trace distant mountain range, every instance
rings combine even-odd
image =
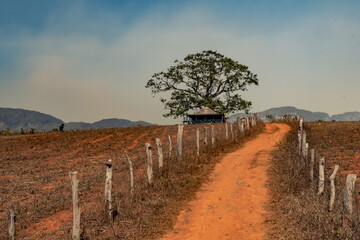
[[[18,131],[22,129],[26,131],[32,128],[36,131],[49,131],[53,129],[58,129],[61,124],[64,124],[64,130],[72,130],[76,129],[80,130],[85,129],[93,129],[110,128],[121,127],[144,126],[155,125],[144,121],[138,121],[134,122],[129,120],[112,118],[110,119],[104,119],[100,121],[92,123],[78,122],[72,122],[66,123],[61,120],[50,115],[34,111],[20,109],[4,108],[0,108],[0,130],[4,130],[8,129]]]
[[[274,118],[281,117],[287,115],[297,116],[301,116],[305,119],[303,120],[309,122],[318,121],[360,121],[360,112],[346,112],[346,113],[329,116],[327,113],[321,112],[313,112],[301,109],[296,108],[291,106],[283,106],[285,107],[272,108],[258,113],[261,120],[266,120],[268,115]],[[229,117],[230,121],[234,121],[238,117],[246,117],[254,113],[247,114],[243,113],[237,113]]]
[[[61,124],[64,124],[64,130],[73,130],[111,128],[121,127],[144,126],[155,125],[144,121],[132,121],[124,119],[119,119],[115,118],[105,119],[93,123],[79,122],[72,122],[66,123],[61,120],[50,115],[34,111],[20,109],[4,108],[0,108],[0,130],[4,130],[8,129],[18,131],[22,129],[26,131],[32,128],[36,131],[49,131],[53,129],[58,129]],[[314,121],[360,121],[360,112],[349,112],[330,116],[326,113],[320,112],[313,112],[289,106],[273,108],[258,113],[261,120],[265,120],[270,116],[274,118],[281,117],[285,115],[302,116],[304,120],[309,122]],[[229,117],[230,121],[234,121],[238,117],[246,117],[253,113],[238,113]]]

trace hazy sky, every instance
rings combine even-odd
[[[253,111],[262,111],[272,107],[289,105],[313,111],[322,111],[332,114],[360,110],[360,1],[289,1],[183,1],[116,1],[38,0],[34,1],[0,0],[0,107],[22,108],[47,113],[66,121],[82,121],[91,122],[113,117],[147,121],[160,124],[180,122],[162,118],[164,111],[158,95],[154,97],[144,86],[154,73],[166,70],[177,59],[182,59],[188,54],[214,49],[246,66],[259,77],[259,86],[250,86],[249,91],[242,94],[244,98],[253,102]]]

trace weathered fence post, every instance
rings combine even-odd
[[[134,181],[133,170],[133,166],[132,162],[127,153],[126,151],[125,154],[125,155],[129,165],[130,181],[130,192],[131,198],[133,198],[134,192]]]
[[[207,146],[207,129],[205,126],[204,131],[204,146]]]
[[[146,161],[147,171],[147,181],[148,185],[152,185],[153,172],[152,163],[152,154],[151,145],[150,143],[146,143],[145,145],[146,149],[147,163]]]
[[[314,166],[315,150],[313,149],[311,149],[310,153],[311,151],[310,166],[310,180],[313,181],[314,170]]]
[[[307,142],[305,146],[304,157],[304,162],[306,163],[308,159],[308,150],[309,146]]]
[[[182,155],[183,151],[183,131],[184,125],[179,125],[178,127],[177,144],[177,152],[178,160],[181,161],[182,161],[183,157]]]
[[[318,193],[319,195],[323,193],[324,191],[324,169],[325,161],[324,157],[321,157],[319,163],[319,180]]]
[[[345,186],[343,202],[344,206],[344,211],[351,214],[353,210],[352,204],[353,200],[353,193],[357,176],[356,174],[348,174],[346,180],[346,186]]]
[[[302,147],[301,148],[302,144],[301,146],[302,142],[302,138],[301,140],[302,136],[302,133],[299,129],[298,134],[298,151],[299,155],[301,155],[301,151]]]
[[[239,117],[237,117],[237,120],[238,130],[240,134],[242,133],[241,122],[241,118]]]
[[[211,125],[211,139],[212,147],[214,147],[215,143],[215,136],[214,127],[215,126]]]
[[[161,142],[159,138],[156,138],[156,142],[158,151],[158,157],[159,169],[161,172],[161,170],[163,166],[163,154]]]
[[[329,207],[329,211],[332,211],[333,209],[333,207],[335,199],[335,179],[337,171],[338,171],[339,165],[335,165],[335,167],[332,174],[331,175],[329,179],[330,179],[330,198]]]
[[[250,123],[249,118],[246,118],[245,122],[246,120],[246,130],[250,130]]]
[[[305,162],[306,148],[306,131],[303,131],[302,134],[302,157],[304,160]]]
[[[232,121],[230,124],[230,128],[232,139],[233,142],[235,138],[233,128],[233,124]]]
[[[241,120],[241,127],[244,132],[246,129],[246,119],[244,118],[242,119]]]
[[[251,128],[255,127],[256,123],[255,124],[255,119],[254,115],[251,115]]]
[[[71,172],[69,173],[71,181],[72,189],[73,210],[73,225],[72,240],[80,240],[80,209],[79,202],[78,189],[78,185],[79,181],[77,179],[77,172],[75,171],[76,172]]]
[[[228,129],[228,124],[226,121],[225,126],[225,136],[227,142],[229,138]]]
[[[172,136],[168,135],[169,145],[169,155],[171,158],[172,150],[172,142],[171,137]]]
[[[15,224],[16,218],[14,210],[12,205],[9,206],[8,215],[8,231],[9,239],[11,240],[15,240],[16,238],[16,233]]]
[[[196,132],[196,140],[197,152],[197,156],[199,156],[200,152],[200,138],[199,134],[200,136],[199,129],[197,129]]]
[[[303,130],[303,119],[304,118],[300,117],[299,124],[299,131],[302,132]]]
[[[113,176],[112,167],[112,161],[110,158],[106,163],[106,171],[105,190],[105,211],[108,215],[109,216],[109,220],[112,221],[112,174]]]

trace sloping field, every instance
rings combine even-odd
[[[210,125],[186,126],[184,132],[184,161],[179,163],[176,158],[176,146],[177,126],[157,126],[78,131],[0,137],[0,215],[0,239],[6,239],[7,213],[9,204],[13,205],[17,214],[16,230],[19,239],[70,239],[72,226],[72,209],[70,171],[78,171],[79,179],[82,237],[86,239],[112,239],[121,238],[134,239],[153,238],[171,227],[183,201],[191,198],[209,173],[218,159],[219,153],[230,150],[261,130],[262,124],[255,129],[240,136],[234,127],[235,141],[232,141],[229,127],[229,141],[225,141],[225,128],[222,124],[214,125],[217,146],[211,147],[211,134]],[[104,211],[104,197],[105,163],[108,159],[112,159],[114,168],[113,185],[113,203],[117,215],[111,224]],[[147,187],[145,172],[145,145],[148,141],[153,147],[154,175],[155,182],[152,187]],[[134,198],[130,202],[128,165],[123,152],[127,151],[134,163],[135,189]],[[155,138],[161,138],[164,151],[164,168],[161,174],[157,168],[157,154]],[[196,128],[200,128],[201,156],[196,158]],[[208,146],[203,145],[204,128],[208,129]],[[172,154],[170,157],[168,135],[172,140]]]
[[[347,174],[354,173],[360,177],[360,122],[319,122],[315,123],[306,123],[307,129],[309,133],[308,141],[310,146],[316,150],[317,156],[321,156],[325,158],[327,176],[330,176],[335,164],[339,165],[339,169],[338,174],[341,180],[344,181]],[[360,183],[356,186],[360,189]]]
[[[310,149],[315,149],[314,180],[310,181],[310,158],[305,162],[301,160],[298,153],[297,124],[293,124],[291,134],[287,137],[287,141],[282,144],[280,150],[275,153],[275,159],[270,173],[273,202],[270,207],[276,215],[275,221],[269,223],[271,231],[270,239],[360,239],[360,201],[359,197],[360,189],[360,122],[313,122],[304,124]],[[352,199],[354,211],[350,214],[344,210],[343,203],[346,175],[354,173],[358,175],[356,181],[354,194]],[[330,177],[336,164],[340,167],[335,179],[335,201],[333,210],[329,212],[330,186]],[[319,157],[325,157],[325,172],[324,193],[318,195],[319,177]]]

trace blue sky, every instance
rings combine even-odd
[[[261,111],[273,107],[289,105],[314,111],[322,111],[334,114],[349,111],[360,111],[360,67],[360,1],[180,1],[47,1],[0,1],[0,107],[24,108],[48,113],[66,121],[83,121],[90,122],[113,117],[147,121],[162,124],[178,122],[161,117],[164,111],[158,97],[153,98],[149,90],[144,87],[147,81],[154,73],[165,70],[177,59],[182,59],[188,54],[210,49],[215,50],[249,67],[251,71],[259,75],[259,87],[250,87],[248,92],[243,93],[244,98],[253,102],[253,111]]]

